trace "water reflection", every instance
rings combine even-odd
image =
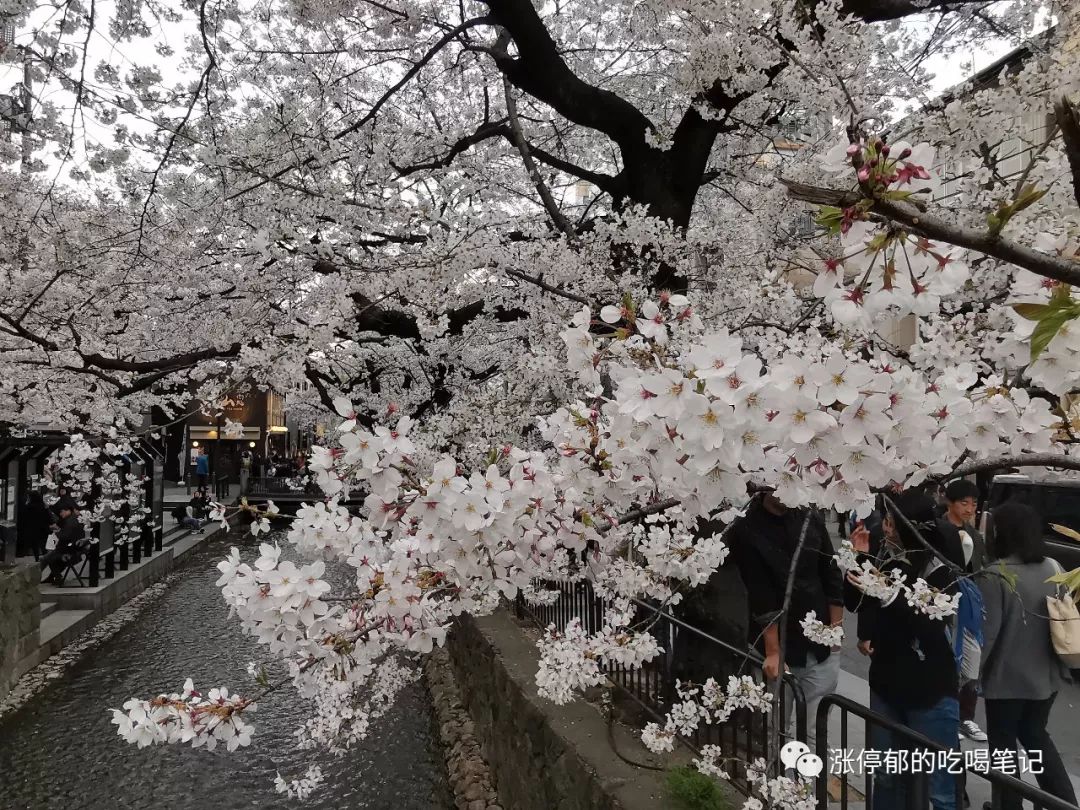
[[[268,809],[305,807],[323,809],[395,808],[440,809],[449,806],[439,750],[434,746],[427,694],[419,685],[409,688],[391,714],[378,722],[376,735],[343,757],[296,750],[292,734],[304,714],[304,703],[288,688],[260,705],[255,718],[256,736],[251,747],[234,752],[197,750],[177,745],[139,750],[117,738],[107,708],[120,707],[127,698],[178,690],[185,676],[193,677],[197,687],[228,686],[232,691],[252,689],[245,667],[249,660],[260,660],[253,641],[240,633],[236,619],[230,619],[214,583],[218,575],[214,566],[227,550],[228,543],[215,543],[185,566],[182,578],[133,622],[78,662],[22,708],[0,721],[0,807],[16,810],[84,809],[89,810],[229,810],[255,807]],[[301,805],[276,793],[272,783],[276,770],[287,778],[300,777],[315,757],[327,780],[318,793]]]

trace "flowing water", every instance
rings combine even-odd
[[[179,569],[181,575],[159,600],[152,602],[134,621],[76,663],[20,709],[0,720],[0,809],[9,810],[217,810],[307,808],[318,810],[358,810],[365,808],[440,810],[449,806],[441,753],[434,739],[428,695],[419,683],[407,689],[389,715],[375,722],[370,739],[340,758],[322,751],[297,751],[292,734],[305,715],[305,703],[291,689],[283,689],[261,702],[254,716],[256,729],[251,746],[234,752],[197,750],[177,744],[140,750],[117,737],[109,710],[132,696],[146,697],[179,690],[186,676],[203,692],[216,685],[247,693],[255,688],[245,670],[249,660],[263,660],[253,640],[241,634],[236,618],[230,619],[215,583],[217,562],[226,554],[229,542],[214,542]],[[316,794],[302,804],[275,792],[273,781],[276,771],[287,779],[301,777],[311,763],[320,765],[326,780]]]

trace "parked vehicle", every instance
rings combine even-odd
[[[1031,506],[1041,517],[1048,554],[1054,558],[1067,570],[1080,567],[1080,542],[1051,529],[1051,524],[1062,525],[1080,533],[1080,480],[1063,479],[1044,481],[1033,480],[1024,474],[996,475],[992,482],[982,520],[982,532],[986,535],[986,514],[994,507],[1007,501],[1014,500]]]

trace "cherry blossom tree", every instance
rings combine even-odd
[[[611,605],[608,625],[591,635],[578,624],[547,631],[537,681],[556,703],[600,679],[599,661],[636,665],[660,653],[653,638],[633,627],[633,596],[674,605],[724,562],[723,536],[700,531],[701,519],[735,517],[753,489],[768,488],[787,503],[865,512],[876,491],[969,472],[1032,465],[1074,468],[1057,399],[1078,383],[1077,235],[1072,214],[1080,194],[1080,125],[1075,108],[1074,10],[1047,3],[829,0],[579,2],[204,2],[60,0],[44,7],[8,3],[36,92],[20,153],[5,145],[4,291],[0,291],[0,421],[20,427],[42,420],[134,432],[151,406],[175,412],[194,392],[207,401],[250,377],[284,389],[307,379],[315,408],[344,421],[310,466],[326,497],[299,512],[288,538],[312,562],[294,563],[269,543],[249,562],[236,552],[221,564],[223,595],[278,668],[251,667],[259,690],[183,691],[128,703],[113,719],[128,740],[237,747],[258,738],[249,711],[285,684],[313,701],[300,742],[342,750],[367,734],[458,614],[490,612],[505,598],[551,599],[543,580],[585,578]],[[684,688],[668,722],[645,730],[655,749],[739,708],[769,710],[760,685],[738,679]],[[943,100],[940,61],[963,51],[1028,42],[1027,60],[987,88],[957,88]],[[904,598],[934,617],[956,609],[947,595],[886,580],[843,549],[836,560],[878,594]],[[1041,111],[1052,117],[1017,177],[1000,171],[1002,132],[1028,138],[1016,120]],[[969,158],[957,198],[935,205],[935,153]],[[908,350],[881,337],[883,321],[913,316],[926,340]],[[802,806],[806,787],[773,780],[762,789],[775,805]],[[350,565],[356,579],[345,593],[329,593],[323,559]],[[317,768],[278,779],[279,790],[305,796],[321,779]],[[718,773],[718,751],[701,751],[700,769]],[[809,232],[794,225],[810,209],[821,227]],[[820,617],[806,616],[805,632],[824,638]],[[346,494],[365,499],[359,511],[343,507]]]

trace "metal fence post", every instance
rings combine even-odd
[[[88,577],[89,587],[97,587],[99,583],[100,542],[98,539],[94,539],[91,544],[87,554]]]

